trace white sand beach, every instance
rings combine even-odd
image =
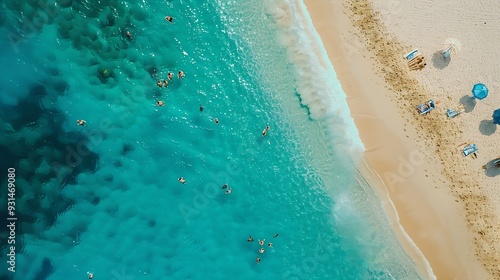
[[[348,98],[350,109],[366,148],[365,158],[368,168],[365,173],[379,189],[382,196],[388,195],[398,214],[388,212],[389,216],[398,221],[394,227],[401,237],[402,244],[424,271],[429,263],[433,273],[423,277],[442,279],[500,279],[500,244],[499,210],[500,200],[500,169],[492,168],[492,160],[500,156],[500,128],[492,122],[492,111],[500,107],[500,69],[495,58],[500,52],[497,47],[500,19],[495,13],[500,10],[500,2],[492,0],[472,1],[344,0],[340,1],[306,0],[306,5],[316,29],[320,35]],[[420,50],[427,64],[421,71],[411,71],[402,55],[416,48]],[[437,108],[424,117],[419,115],[415,107],[429,99],[439,101]],[[475,83],[484,83],[489,89],[489,96],[482,100],[473,100],[471,90]],[[474,141],[479,150],[476,159],[462,156],[460,144]],[[445,109],[457,107],[462,102],[466,111],[452,119],[447,118]],[[456,44],[449,60],[445,60],[442,52],[451,43]],[[405,231],[418,249],[404,239]],[[404,230],[399,232],[399,223]]]

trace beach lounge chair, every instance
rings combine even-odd
[[[410,52],[402,56],[406,59],[409,60],[411,60],[417,56],[421,54],[418,51],[418,49],[415,49]]]
[[[417,106],[417,109],[420,114],[420,115],[424,115],[435,109],[435,102],[432,100],[427,101],[429,102],[423,103]]]
[[[476,144],[472,143],[470,144],[469,144],[463,148],[462,152],[463,156],[467,156],[474,153],[478,151],[477,146],[476,148]]]
[[[446,115],[447,113],[448,118],[453,118],[461,113],[465,111],[465,107],[462,105],[460,105],[454,109],[447,109]]]
[[[498,158],[493,161],[493,166],[497,168],[500,168],[500,158]]]

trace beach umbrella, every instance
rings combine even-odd
[[[461,44],[458,39],[452,38],[448,38],[443,45],[445,46],[445,48],[442,53],[445,58],[449,58],[451,53],[457,54],[458,53],[461,51]]]
[[[494,111],[493,114],[493,122],[496,124],[500,124],[500,109],[498,109]]]
[[[487,97],[488,95],[488,90],[486,86],[483,84],[479,83],[474,85],[472,91],[474,99],[475,98],[481,100]]]

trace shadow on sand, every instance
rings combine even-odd
[[[464,95],[466,96],[461,97],[459,101],[460,101],[461,105],[462,103],[465,107],[465,112],[468,113],[473,111],[477,103],[476,99],[469,95]]]
[[[443,56],[443,52],[442,51],[438,51],[433,54],[432,59],[433,65],[434,67],[439,69],[443,69],[449,65],[451,59],[449,58],[451,57],[446,58]]]
[[[492,121],[494,120],[483,120],[480,122],[479,131],[484,135],[489,136],[495,133],[497,125]]]
[[[494,177],[500,175],[500,167],[495,167],[494,162],[497,159],[492,159],[494,160],[490,160],[484,167],[485,167],[485,174],[489,177]]]

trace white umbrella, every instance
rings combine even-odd
[[[453,38],[449,38],[445,41],[444,45],[447,47],[445,48],[447,49],[443,50],[443,55],[445,58],[449,58],[451,53],[454,52],[452,53],[456,54],[461,51],[461,44],[457,39]]]

